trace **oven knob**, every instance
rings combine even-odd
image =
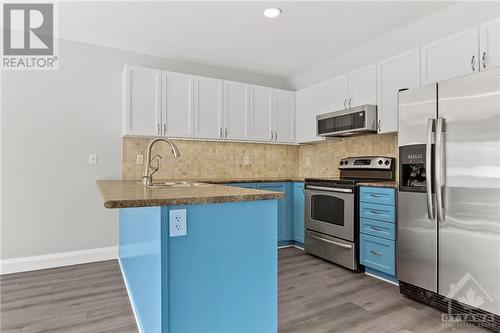
[[[385,165],[389,165],[390,163],[389,159],[388,161],[387,159],[385,162]]]
[[[344,164],[347,165],[348,163],[348,161],[345,161]]]
[[[340,161],[340,165],[343,165],[345,163],[342,161]]]
[[[382,165],[383,163],[382,159],[381,161],[380,159],[378,162],[379,165]]]

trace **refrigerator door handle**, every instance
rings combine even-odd
[[[427,124],[427,130],[426,151],[426,155],[425,159],[426,167],[426,185],[427,207],[428,219],[433,220],[434,218],[434,213],[432,195],[432,174],[433,170],[432,155],[432,137],[434,125],[434,118],[429,118]]]
[[[436,202],[436,206],[437,216],[438,222],[444,222],[445,219],[443,209],[443,204],[442,189],[444,185],[443,180],[443,164],[444,160],[443,147],[443,136],[444,118],[438,118],[436,124],[436,134],[435,157],[435,184]]]

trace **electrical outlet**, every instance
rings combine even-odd
[[[244,165],[247,166],[251,164],[250,161],[250,157],[247,155],[245,155],[244,158]]]
[[[97,163],[97,154],[93,153],[90,153],[89,156],[89,165],[96,165]]]
[[[187,235],[187,214],[186,209],[178,209],[174,210],[169,210],[169,233],[170,237],[174,237],[183,236]]]
[[[138,154],[137,156],[136,154],[136,164],[141,165],[142,165],[144,160],[144,156],[142,154]]]

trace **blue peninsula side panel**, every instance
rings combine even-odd
[[[161,268],[161,256],[162,216],[160,207],[146,207],[142,208],[130,208],[120,209],[119,240],[120,244],[119,251],[120,264],[131,302],[138,320],[139,331],[144,333],[153,332],[161,332],[161,319],[162,315],[161,298]]]
[[[187,236],[169,238],[168,251],[168,268],[168,332],[217,332],[246,333],[244,332],[275,333],[278,327],[277,316],[277,250],[276,246],[278,213],[277,200],[258,201],[177,207],[168,209],[187,208]]]

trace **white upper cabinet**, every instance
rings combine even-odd
[[[323,108],[324,112],[331,112],[341,110],[348,107],[347,103],[349,99],[349,75],[343,75],[330,80],[329,80],[324,83],[324,95],[322,96]]]
[[[250,111],[249,115],[250,121],[250,139],[261,141],[274,141],[273,114],[273,89],[267,87],[250,85]]]
[[[295,92],[277,89],[274,89],[274,138],[275,142],[291,143],[295,142]]]
[[[163,93],[162,104],[162,135],[173,137],[191,137],[193,134],[193,76],[184,74],[168,72],[163,72],[162,89]]]
[[[480,70],[485,70],[496,67],[500,66],[500,18],[495,19],[484,23],[479,26],[480,30]]]
[[[249,84],[242,83],[238,82],[224,81],[224,102],[223,106],[224,110],[224,116],[223,137],[229,139],[245,140],[249,137],[248,133],[249,129],[248,113],[249,105]]]
[[[316,136],[316,117],[317,115],[325,112],[324,104],[325,98],[325,84],[320,84],[298,91],[296,97],[297,101],[296,116],[296,143],[305,143],[324,140],[324,138]]]
[[[123,135],[151,136],[160,135],[161,127],[161,71],[145,68],[126,66],[123,72],[123,131]]]
[[[421,80],[423,85],[448,79],[479,71],[480,64],[478,51],[479,39],[479,29],[477,26],[472,28],[422,46],[421,49]]]
[[[198,138],[217,139],[222,137],[222,115],[223,109],[222,105],[223,81],[221,80],[211,78],[195,76],[194,81],[194,136]]]
[[[420,48],[416,48],[412,50],[386,59],[378,63],[378,104],[377,111],[379,124],[378,129],[379,133],[394,132],[398,130],[398,93],[400,89],[418,87],[420,84]]]
[[[371,65],[349,73],[349,99],[347,103],[348,107],[352,107],[367,104],[377,105],[377,69],[376,65]]]

